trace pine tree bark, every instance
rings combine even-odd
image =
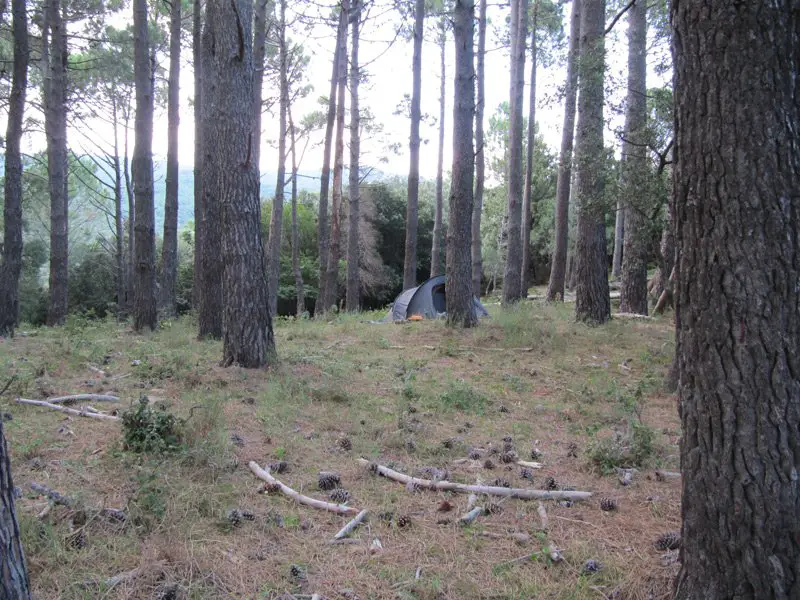
[[[578,64],[580,49],[580,35],[582,0],[573,0],[570,21],[570,33],[565,94],[565,110],[558,169],[555,215],[554,249],[552,258],[551,269],[546,298],[548,302],[564,300],[566,280],[569,225],[569,208],[576,112],[576,105],[578,78]]]
[[[134,72],[136,95],[135,138],[132,167],[135,202],[135,222],[134,226],[135,248],[134,329],[139,332],[145,329],[155,330],[157,326],[155,248],[155,232],[152,145],[153,123],[153,83],[151,67],[147,7],[147,0],[134,0],[134,51],[135,55]]]
[[[321,171],[321,177],[318,216],[318,234],[319,280],[317,300],[315,307],[315,315],[319,309],[320,314],[324,313],[322,301],[327,296],[326,286],[330,236],[328,212],[328,204],[330,181],[330,165],[334,126],[336,121],[336,101],[338,78],[340,44],[338,42],[342,33],[342,28],[346,26],[346,18],[342,12],[337,29],[337,42],[333,57],[325,135],[323,150],[323,163]]]
[[[474,200],[471,224],[472,287],[475,296],[481,297],[482,266],[482,249],[481,226],[484,189],[485,169],[484,136],[485,82],[485,56],[487,17],[487,0],[479,0],[478,36],[476,81],[477,99],[475,110],[475,171]]]
[[[321,302],[321,313],[325,312],[337,304],[341,234],[341,212],[343,189],[344,124],[345,118],[345,95],[347,84],[347,17],[349,13],[349,0],[343,0],[341,9],[344,22],[339,32],[338,45],[338,75],[336,117],[336,129],[331,217],[331,225],[325,287],[326,296]]]
[[[279,76],[279,123],[278,146],[278,162],[275,192],[273,200],[269,232],[267,257],[268,305],[271,317],[277,315],[277,303],[280,285],[280,263],[283,207],[285,188],[287,113],[289,100],[288,79],[288,49],[286,41],[286,0],[280,0],[280,12],[278,28]]]
[[[536,87],[537,65],[537,37],[539,0],[534,0],[533,17],[531,28],[531,65],[527,138],[525,180],[524,178],[521,242],[521,276],[520,299],[526,299],[530,281],[530,251],[531,247],[530,239],[536,213],[532,204],[533,161],[535,145],[536,123]]]
[[[217,109],[209,145],[213,147],[213,158],[218,179],[222,220],[222,249],[224,288],[224,313],[223,366],[237,365],[247,368],[257,368],[273,363],[276,357],[271,317],[267,305],[267,283],[263,269],[264,261],[261,234],[258,166],[252,159],[255,124],[253,117],[253,103],[255,80],[251,40],[252,24],[252,0],[233,0],[229,2],[209,2],[207,9],[207,22],[214,45],[211,76],[216,80],[215,94],[208,98]]]
[[[220,84],[219,79],[220,75],[214,65],[215,52],[214,25],[209,14],[210,1],[206,7],[204,28],[202,34],[201,69],[201,106],[202,174],[200,178],[202,185],[201,249],[200,292],[198,318],[199,338],[223,339],[223,286],[221,185],[215,156],[216,150],[213,141],[215,123],[220,109],[215,104]]]
[[[29,580],[26,562],[20,539],[20,531],[16,516],[14,504],[14,486],[11,471],[10,459],[4,434],[2,421],[0,418],[0,597],[4,600],[27,600],[31,598]],[[18,2],[24,6],[24,0],[12,0],[12,6]]]
[[[440,98],[438,151],[435,199],[435,213],[432,240],[430,277],[434,277],[443,273],[443,268],[441,256],[443,208],[443,176],[444,142],[446,78],[446,22],[443,17],[439,22],[440,68]]]
[[[23,241],[21,141],[23,130],[29,56],[29,46],[25,0],[12,0],[13,66],[11,89],[8,101],[8,115],[5,145],[4,208],[4,220],[2,254],[0,265],[0,337],[13,336],[17,324],[19,312],[19,280],[22,268]]]
[[[577,231],[575,257],[576,320],[600,325],[610,319],[610,308],[603,198],[603,192],[605,151],[603,146],[604,58],[604,34],[605,0],[584,0],[582,5],[580,59],[579,66],[580,90],[576,142],[576,185]]]
[[[456,0],[454,7],[454,34],[456,53],[453,123],[453,158],[451,190],[449,200],[449,216],[446,255],[447,291],[447,322],[448,326],[469,328],[477,325],[477,317],[473,302],[473,293],[471,255],[474,159],[473,142],[473,125],[475,102],[473,52],[474,34],[474,0]]]
[[[677,249],[677,347],[681,422],[682,518],[681,568],[676,585],[677,599],[724,598],[800,598],[800,497],[797,471],[800,454],[800,309],[800,148],[797,143],[800,120],[798,97],[798,39],[800,31],[796,2],[738,3],[731,0],[672,1],[676,142],[673,174]]]
[[[49,43],[45,38],[44,45],[49,47],[42,59],[48,61],[49,80],[44,81],[45,117],[45,129],[47,141],[48,175],[50,198],[50,252],[48,326],[62,325],[66,318],[68,309],[68,183],[66,82],[67,47],[65,25],[63,21],[61,0],[50,0],[45,6],[45,26],[49,32]]]
[[[179,96],[180,82],[181,26],[181,1],[172,0],[170,11],[170,53],[168,95],[168,135],[166,188],[162,250],[161,289],[161,307],[165,317],[170,318],[177,314],[176,298],[178,227],[178,214],[179,202],[178,195],[179,175],[178,152],[178,133],[180,118],[180,100]]]
[[[422,46],[424,32],[425,0],[416,0],[412,65],[412,85],[410,131],[409,145],[410,159],[407,205],[403,289],[414,288],[417,284],[417,252],[420,144]]]
[[[628,89],[626,107],[625,138],[623,142],[622,183],[622,196],[624,203],[624,246],[622,255],[620,311],[644,315],[648,314],[647,283],[647,262],[650,239],[650,224],[641,201],[641,191],[644,187],[648,163],[646,143],[647,139],[647,87],[646,82],[647,60],[647,9],[644,0],[634,2],[628,12],[629,23],[628,40]]]
[[[358,93],[360,72],[359,67],[359,34],[361,14],[361,0],[353,0],[350,19],[351,25],[350,92],[351,101],[350,106],[350,153],[349,186],[348,239],[347,262],[346,306],[348,312],[357,312],[360,307],[360,260],[359,239],[360,211],[360,193],[359,189],[360,177],[359,159],[360,151],[360,114]]]
[[[296,315],[299,319],[305,311],[305,298],[304,285],[300,263],[300,243],[297,208],[298,192],[297,176],[298,172],[296,144],[296,132],[290,105],[288,111],[289,128],[291,137],[291,145],[290,150],[292,167],[291,182],[291,209],[292,217],[291,232],[292,254],[292,265],[295,281],[296,305]]]
[[[521,298],[522,226],[523,166],[522,157],[524,70],[526,51],[528,0],[511,0],[511,58],[508,165],[507,174],[507,197],[508,235],[507,252],[504,271],[502,303],[509,306]]]
[[[202,251],[203,234],[204,202],[202,177],[203,171],[203,151],[204,145],[202,137],[203,131],[203,100],[202,96],[203,88],[202,69],[203,63],[202,36],[202,15],[201,0],[193,0],[192,31],[192,50],[194,85],[194,135],[195,133],[193,176],[194,222],[194,252],[193,263],[194,267],[193,280],[193,307],[200,307],[203,294],[200,283],[203,281],[202,264],[203,249]]]

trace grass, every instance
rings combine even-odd
[[[679,525],[679,482],[647,478],[654,466],[677,471],[679,426],[674,399],[660,390],[674,348],[671,320],[617,321],[595,329],[572,322],[571,307],[525,303],[508,311],[492,306],[492,317],[472,331],[450,331],[439,321],[400,325],[368,325],[377,316],[338,314],[329,321],[276,319],[280,364],[264,372],[219,367],[220,342],[195,340],[196,325],[190,317],[173,321],[156,333],[140,336],[115,323],[71,317],[63,329],[31,329],[17,339],[0,341],[0,372],[17,376],[0,407],[14,416],[6,425],[15,482],[25,492],[17,507],[34,590],[43,599],[168,597],[173,589],[179,598],[278,598],[285,592],[337,598],[346,587],[362,598],[433,599],[454,598],[667,598],[672,571],[652,545],[656,536]],[[360,455],[411,473],[424,466],[447,468],[458,482],[505,480],[518,487],[543,487],[546,478],[618,500],[619,511],[602,513],[596,499],[570,508],[546,502],[551,530],[542,537],[536,503],[510,500],[466,530],[454,524],[465,509],[466,497],[426,491],[411,494],[400,485],[372,476],[355,462]],[[125,448],[120,424],[82,419],[9,402],[14,395],[37,398],[76,392],[114,392],[122,397],[121,411],[135,406],[142,393],[181,422],[181,443],[170,453],[153,446],[137,454]],[[293,504],[283,496],[259,494],[260,484],[245,465],[253,459],[263,466],[282,459],[290,465],[280,479],[317,499],[327,497],[315,487],[318,470],[338,470],[355,506],[369,508],[375,517],[353,534],[362,545],[328,546],[324,543],[346,522],[342,517]],[[84,526],[86,546],[74,549],[69,542],[75,511],[59,506],[38,519],[48,502],[29,490],[30,481],[47,484],[94,512],[101,507],[122,508],[129,518],[123,526],[95,517]],[[494,456],[495,469],[483,469],[483,461],[461,462],[470,449],[501,448],[508,435],[523,460],[538,448],[544,465],[531,482]],[[83,583],[149,565],[154,567],[137,579],[109,590]],[[644,471],[626,488],[618,484],[614,466],[637,466]],[[230,509],[250,510],[256,517],[235,528],[225,517]],[[542,553],[551,543],[563,551],[564,563],[550,565]],[[584,561],[599,560],[605,568],[592,576],[580,573]],[[532,535],[523,545],[503,535],[510,530]],[[383,552],[373,555],[366,549],[375,537],[381,540]],[[450,514],[436,511],[443,499],[456,506]],[[290,575],[292,564],[303,567],[305,580]],[[397,518],[384,522],[377,514],[392,511]],[[409,527],[397,527],[399,516],[409,517]],[[106,378],[89,367],[106,370]]]

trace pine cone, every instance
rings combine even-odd
[[[502,413],[510,413],[510,411],[505,405],[501,405],[499,408],[499,412]]]
[[[417,447],[415,442],[413,438],[408,438],[405,442],[405,448],[407,452],[412,453],[416,451]]]
[[[507,435],[503,437],[503,442],[508,444],[513,443],[513,439],[511,436]]]
[[[237,509],[231,509],[226,513],[226,518],[230,524],[234,527],[239,527],[241,523],[242,516],[240,511]]]
[[[595,573],[600,571],[603,567],[602,563],[594,559],[590,559],[585,562],[582,571],[585,574]]]
[[[348,451],[352,450],[352,444],[351,440],[347,437],[343,437],[338,440],[338,443],[339,447],[346,451]]]
[[[272,495],[277,494],[281,492],[281,486],[276,483],[265,483],[262,489],[263,492]]]
[[[600,501],[600,506],[601,510],[608,512],[613,511],[617,509],[617,503],[614,499],[610,498],[602,498]]]
[[[483,465],[485,469],[494,469],[495,465],[491,459],[486,459]]]
[[[70,549],[79,550],[85,548],[87,544],[85,534],[82,528],[71,534],[67,538],[67,544]]]
[[[528,480],[532,482],[533,480],[533,472],[530,468],[524,467],[520,470],[520,474],[521,478]]]
[[[567,456],[569,457],[576,458],[578,454],[578,445],[574,442],[570,442],[567,447],[568,453],[567,451]]]
[[[502,463],[508,464],[516,462],[518,459],[518,455],[515,451],[511,450],[509,451],[505,451],[501,454],[500,459]]]
[[[469,451],[468,458],[472,459],[473,460],[479,460],[481,457],[481,452],[474,448]]]
[[[484,512],[485,515],[499,514],[503,512],[503,508],[501,504],[493,502],[489,502],[485,507]]]
[[[269,472],[277,474],[281,474],[285,473],[288,469],[288,463],[282,460],[275,462],[269,464]]]
[[[334,502],[338,504],[342,504],[348,502],[350,498],[350,493],[346,489],[342,488],[335,488],[330,494],[330,499]]]
[[[514,451],[514,446],[513,442],[504,442],[503,448],[504,452],[510,452]]]
[[[496,487],[511,488],[511,484],[506,480],[501,478],[498,478],[493,481],[492,486]]]
[[[544,484],[544,488],[547,490],[553,491],[558,489],[558,484],[555,479],[551,476],[545,479]]]
[[[531,459],[535,461],[539,461],[542,457],[542,453],[536,448],[532,448],[530,454]]]
[[[410,517],[406,515],[402,515],[396,521],[398,528],[406,528],[411,526],[411,521]]]
[[[256,517],[255,514],[247,510],[240,510],[240,515],[242,519],[249,521],[254,521]]]
[[[341,482],[340,476],[338,473],[321,471],[318,475],[318,486],[320,489],[325,491],[332,490],[340,486]]]
[[[681,533],[678,531],[670,531],[662,534],[656,541],[655,545],[657,549],[662,551],[679,549],[681,545]]]
[[[390,523],[394,520],[395,516],[395,515],[394,511],[385,511],[380,513],[379,512],[378,518],[382,521]]]
[[[569,500],[562,500],[558,502],[558,505],[562,507],[569,508],[573,506],[573,501]]]
[[[448,438],[442,441],[442,446],[447,449],[453,449],[457,442],[458,441],[454,438]]]
[[[292,564],[290,567],[290,574],[293,578],[300,579],[305,579],[305,573],[303,569],[298,565]]]

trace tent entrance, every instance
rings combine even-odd
[[[431,291],[433,306],[436,314],[446,313],[446,304],[445,283],[434,285]]]

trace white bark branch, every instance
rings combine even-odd
[[[15,403],[39,406],[77,416],[86,417],[112,421],[118,421],[121,419],[115,416],[104,414],[100,414],[89,412],[83,409],[79,410],[66,407],[44,401],[34,400],[21,398],[17,398]]]
[[[333,540],[338,540],[343,538],[347,536],[360,524],[361,524],[368,515],[368,509],[363,509],[358,515],[349,522],[338,532],[334,536]]]

